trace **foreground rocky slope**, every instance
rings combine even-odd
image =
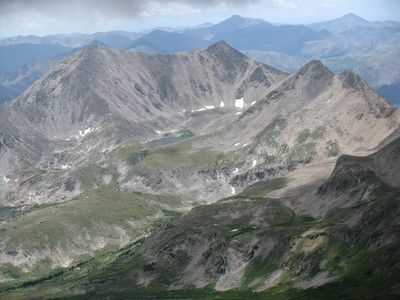
[[[385,297],[394,299],[399,296],[399,231],[400,193],[398,180],[390,175],[390,185],[381,170],[383,166],[398,165],[400,158],[400,140],[397,139],[382,150],[367,157],[344,156],[339,159],[330,178],[314,192],[319,197],[314,206],[329,202],[337,204],[326,209],[324,216],[312,217],[313,210],[295,211],[290,206],[303,198],[269,199],[267,193],[286,184],[284,178],[256,184],[241,194],[210,205],[197,207],[185,215],[159,227],[147,238],[122,250],[111,257],[97,259],[55,274],[55,278],[43,282],[39,281],[28,283],[34,287],[3,293],[4,298],[22,296],[27,294],[39,296],[45,290],[54,296],[66,294],[92,298],[104,297],[137,299],[150,296],[165,298],[190,298],[241,297],[285,299],[308,297],[324,299]],[[232,289],[236,292],[223,292]]]
[[[67,58],[23,94],[0,110],[0,188],[1,196],[0,280],[17,282],[41,277],[57,267],[68,267],[92,257],[94,253],[114,251],[147,235],[151,228],[202,204],[209,204],[230,196],[235,197],[255,183],[287,174],[291,179],[279,184],[280,197],[294,195],[284,191],[291,185],[307,187],[298,191],[299,196],[311,191],[330,175],[329,168],[340,154],[368,154],[398,136],[399,111],[378,95],[362,80],[349,71],[336,76],[318,61],[311,61],[294,74],[289,75],[247,58],[225,43],[221,42],[203,49],[171,55],[132,53],[94,45]],[[263,217],[259,224],[291,221],[292,210],[317,217],[326,213],[322,208],[313,213],[308,207],[319,207],[310,200],[298,200],[285,207],[275,200],[278,215],[268,219],[268,210],[258,209]],[[235,286],[228,277],[217,285],[222,289]],[[240,204],[248,219],[256,209]],[[302,170],[305,166],[312,166],[306,179]],[[209,282],[209,278],[200,272],[201,282]]]

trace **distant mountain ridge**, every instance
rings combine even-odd
[[[235,15],[215,25],[203,28],[197,29],[189,29],[181,31],[181,33],[186,35],[195,37],[206,40],[210,40],[214,38],[216,34],[225,32],[229,32],[252,27],[256,26],[273,27],[273,25],[263,20],[259,19],[249,18],[243,17]]]
[[[329,31],[333,33],[337,33],[352,29],[356,27],[366,27],[371,26],[371,22],[368,21],[352,13],[349,13],[339,18],[332,20],[324,22],[315,23],[308,25],[310,27],[317,30],[322,30],[324,29]]]
[[[51,35],[42,37],[30,35],[31,36],[21,36],[6,38],[0,40],[0,46],[12,45],[17,44],[40,44],[57,45],[72,48],[76,48],[81,47],[87,45],[96,40],[100,41],[110,46],[110,47],[123,48],[127,47],[133,40],[141,36],[143,34],[121,31],[112,31],[110,32],[100,32],[92,34],[82,34],[80,33]]]
[[[159,30],[155,30],[144,36],[137,39],[131,44],[125,48],[130,49],[143,49],[144,46],[151,50],[158,53],[172,53],[192,50],[198,48],[205,46],[208,43],[202,40],[174,32],[170,32]]]
[[[18,46],[20,42],[39,43],[43,47],[54,47],[54,44],[81,47],[97,40],[109,46],[123,49],[130,47],[135,51],[155,53],[172,53],[190,50],[205,46],[223,39],[236,48],[261,61],[269,63],[273,66],[279,68],[284,67],[286,71],[293,71],[300,67],[307,61],[314,59],[320,59],[332,70],[338,73],[351,69],[369,82],[374,88],[378,89],[384,84],[389,85],[400,78],[400,66],[397,62],[400,26],[400,22],[370,22],[354,14],[349,14],[334,20],[305,26],[299,25],[274,25],[259,19],[246,18],[235,15],[215,25],[210,24],[196,28],[180,29],[156,30],[147,34],[116,31],[89,35],[77,34],[42,37],[18,37],[0,40],[0,44],[9,46],[0,46],[0,52],[3,47]],[[8,95],[14,95],[22,92],[26,85],[24,83],[8,86],[0,81],[0,87],[4,94],[0,98],[9,99]],[[26,58],[18,61],[30,64],[31,54],[27,54]],[[3,56],[7,62],[5,66],[11,61],[10,57]],[[396,104],[396,97],[388,99]],[[44,73],[36,73],[36,79]],[[15,65],[10,71],[17,71]],[[28,78],[28,74],[20,78]]]

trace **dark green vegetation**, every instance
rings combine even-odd
[[[163,224],[153,230],[150,235],[118,251],[106,253],[66,269],[57,269],[48,275],[29,281],[19,281],[3,285],[1,298],[12,299],[49,295],[56,297],[69,295],[75,299],[245,299],[374,299],[378,298],[395,299],[399,296],[400,248],[400,190],[381,181],[379,167],[387,162],[398,163],[399,139],[377,153],[365,158],[347,156],[340,158],[331,178],[318,190],[317,194],[332,201],[341,197],[351,199],[351,204],[330,209],[321,219],[305,214],[298,214],[287,206],[285,199],[269,199],[264,197],[268,191],[284,186],[286,182],[282,178],[255,184],[238,195],[211,205],[196,207],[186,214]],[[22,274],[16,269],[6,264],[7,272],[16,279]]]
[[[141,236],[159,221],[177,216],[177,212],[172,213],[163,207],[177,208],[180,204],[180,199],[172,196],[162,196],[137,193],[130,193],[119,191],[111,186],[105,186],[84,194],[69,202],[57,205],[45,205],[41,207],[34,207],[28,211],[6,217],[5,222],[1,225],[0,238],[7,240],[6,251],[16,258],[20,255],[39,256],[31,259],[35,266],[29,273],[21,270],[30,266],[15,267],[10,264],[1,268],[2,273],[16,279],[36,278],[44,275],[56,265],[84,260],[91,256],[93,251],[114,251],[119,248],[121,244],[125,244]],[[59,261],[54,261],[50,257],[58,257]],[[76,258],[73,251],[81,254]],[[20,245],[24,245],[24,250],[20,250]],[[56,245],[50,249],[49,245]],[[54,255],[55,251],[59,255]]]

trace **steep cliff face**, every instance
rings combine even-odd
[[[312,194],[302,198],[296,205],[298,211],[316,216],[323,216],[331,211],[353,206],[362,201],[367,201],[381,197],[385,199],[387,193],[394,188],[400,188],[399,177],[400,149],[399,138],[379,151],[366,157],[343,156],[338,159],[336,166],[330,177],[317,191]]]

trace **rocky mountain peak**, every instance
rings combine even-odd
[[[228,32],[241,29],[248,28],[253,26],[262,25],[269,27],[273,27],[273,25],[261,19],[257,19],[239,16],[240,15],[234,15],[229,18],[217,24],[212,27],[214,33]]]
[[[238,29],[244,28],[261,24],[267,24],[272,26],[272,25],[265,21],[261,19],[257,19],[239,16],[240,15],[234,15],[217,25],[221,30],[223,29],[227,30]]]
[[[237,50],[232,47],[224,41],[220,41],[211,45],[206,48],[206,52],[208,53],[217,59],[221,61],[232,60],[236,60],[240,61],[247,57],[246,56]]]
[[[335,73],[331,72],[320,60],[313,59],[315,60],[313,60],[306,64],[295,73],[295,78],[298,79],[307,75],[308,76],[312,75],[311,76],[316,79],[320,78],[333,77]]]
[[[297,95],[295,98],[298,105],[304,105],[304,101],[308,102],[309,100],[314,98],[328,87],[331,83],[335,75],[324,65],[318,60],[312,60],[301,68],[296,72],[289,77],[283,82],[279,88],[279,92],[273,91],[269,94],[269,98],[274,99],[279,95],[287,93],[291,91],[296,91]]]
[[[329,21],[316,23],[310,25],[310,27],[315,28],[313,29],[320,30],[325,29],[331,32],[341,32],[359,27],[363,27],[368,26],[372,23],[352,13],[343,16]]]
[[[342,72],[339,77],[343,83],[342,82],[342,87],[345,88],[354,88],[358,86],[362,80],[360,77],[351,71],[349,70]]]
[[[207,51],[216,54],[222,52],[226,53],[230,53],[241,54],[243,57],[246,56],[240,53],[242,52],[240,52],[232,47],[227,43],[223,40],[220,41],[215,43],[214,43],[206,48]]]
[[[375,112],[374,114],[378,117],[390,117],[396,110],[386,99],[382,97],[377,95],[375,91],[369,86],[367,82],[363,80],[360,76],[356,74],[351,71],[345,71],[338,76],[341,83],[342,87],[350,92],[357,92],[361,94],[363,99],[367,102],[370,110]]]
[[[369,24],[369,21],[368,21],[361,17],[353,13],[348,13],[337,20],[350,21],[357,22],[358,24],[356,25],[359,25],[359,23]]]
[[[87,48],[82,51],[81,56],[87,58],[94,58],[99,59],[100,57],[105,55],[111,52],[116,49],[114,49],[110,48],[106,45],[102,43],[92,42]]]

